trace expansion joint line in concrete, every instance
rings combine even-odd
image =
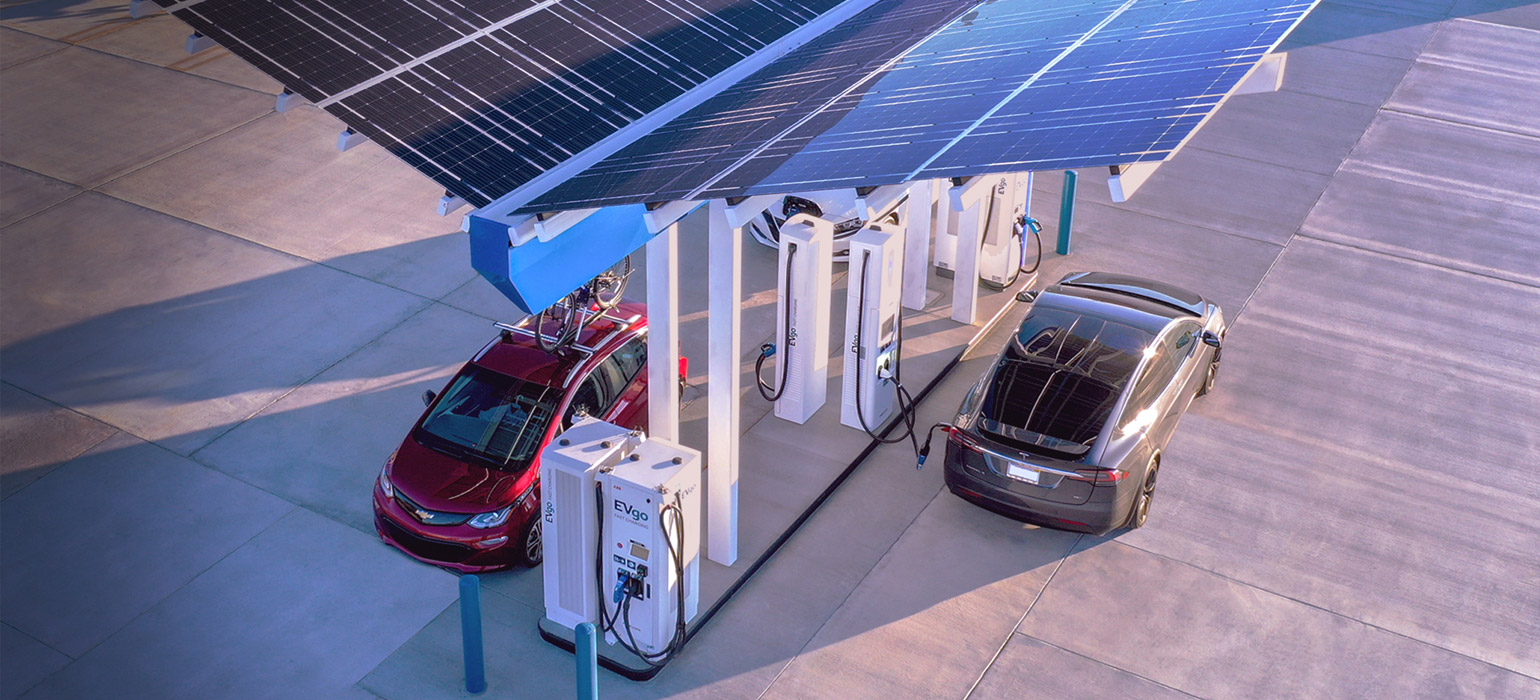
[[[434,306],[437,302],[419,296],[425,303],[403,317],[400,321],[359,345],[342,357],[320,369],[302,381],[262,405],[244,418],[233,422],[222,431],[186,455],[193,460],[197,454],[222,438],[237,427],[254,418],[295,392],[313,382],[327,372],[348,360]],[[261,488],[255,484],[250,485]],[[281,498],[278,494],[272,494]]]
[[[1361,252],[1370,255],[1375,255],[1419,266],[1428,267],[1451,273],[1468,275],[1504,284],[1510,284],[1529,289],[1540,289],[1540,284],[1533,282],[1505,276],[1506,271],[1489,267],[1490,272],[1474,269],[1478,265],[1470,262],[1436,256],[1431,253],[1424,253],[1428,258],[1439,257],[1439,261],[1415,257],[1390,250],[1371,246],[1358,241],[1326,237],[1298,232],[1291,239],[1300,239]],[[1404,248],[1400,250],[1413,250]]]
[[[1018,631],[1016,634],[1044,645],[1086,660],[1109,669],[1138,678],[1154,685],[1165,688],[1181,695],[1199,700],[1205,700],[1203,697],[1159,681],[1144,675],[1071,649],[1066,648],[1030,634]]]
[[[1227,582],[1328,614],[1334,617],[1352,622],[1421,645],[1448,653],[1505,672],[1540,682],[1540,676],[1536,676],[1429,641],[1412,636],[1296,597],[1274,591],[1265,587],[1230,576],[1226,574],[1121,541],[1110,541],[1108,545],[1123,546],[1167,561],[1184,567],[1215,576]]]
[[[1057,562],[1052,572],[1019,618],[1017,623],[1007,632],[1005,638],[964,695],[964,700],[971,697],[1009,643],[1013,635],[1018,633],[1027,616],[1031,613],[1068,558],[1074,553],[1086,535],[1082,534],[1077,536]]]
[[[1325,193],[1324,189],[1318,195],[1295,230],[1284,243],[1272,262],[1229,322],[1231,329],[1237,324],[1253,299],[1262,290],[1273,271],[1286,254],[1291,243],[1302,236],[1303,227],[1315,211]],[[1376,109],[1375,115],[1370,122],[1371,127],[1377,119],[1380,112],[1387,110],[1391,100],[1404,82],[1412,66],[1417,63],[1428,45],[1443,27],[1439,26],[1427,36],[1418,48],[1416,55],[1393,89],[1389,92]],[[1367,127],[1358,137],[1330,176],[1332,182],[1352,159],[1368,132]]]
[[[1540,140],[1540,136],[1532,132],[1515,131],[1485,124],[1479,124],[1406,109],[1391,106],[1387,104],[1379,107],[1379,111],[1387,112],[1412,118],[1436,122],[1456,127],[1488,132],[1501,135],[1521,138],[1531,140]]]

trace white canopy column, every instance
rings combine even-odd
[[[678,327],[678,245],[679,223],[673,222],[646,243],[646,271],[647,279],[646,300],[648,316],[648,384],[649,435],[675,442],[679,441],[679,413],[680,407],[678,373],[679,368]]]
[[[708,363],[707,518],[708,526],[707,557],[722,565],[733,565],[738,555],[738,481],[741,398],[740,360],[742,229],[730,221],[728,203],[722,200],[710,200],[708,217]]]
[[[958,214],[951,318],[958,322],[971,325],[976,322],[979,278],[979,253],[983,243],[985,223],[984,219],[985,197],[992,195],[991,177],[974,177],[962,184],[952,187],[949,193],[951,211]]]
[[[924,306],[930,267],[930,250],[932,234],[932,220],[935,203],[935,191],[932,180],[912,181],[908,186],[907,208],[903,221],[905,227],[902,292],[902,307],[913,310],[921,310]]]

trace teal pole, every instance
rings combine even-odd
[[[486,688],[480,605],[480,595],[479,578],[475,575],[465,575],[460,578],[459,585],[461,609],[461,620],[466,689],[469,694],[481,694]]]
[[[598,700],[598,680],[596,636],[595,626],[590,622],[579,623],[575,631],[576,649],[576,675],[578,700]]]
[[[1077,172],[1070,170],[1066,170],[1064,177],[1056,252],[1060,255],[1068,255],[1070,251],[1071,232],[1072,228],[1077,177]]]

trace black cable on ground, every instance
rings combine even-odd
[[[749,581],[850,477],[880,444],[877,440],[872,440],[792,523],[766,549],[728,588],[718,600],[699,616],[698,621],[687,629],[683,643],[688,643]],[[980,339],[993,329],[994,324],[1019,302],[1013,299],[1007,301],[1005,307],[968,342],[914,398],[912,402],[916,407],[946,378]],[[602,666],[633,680],[649,680],[660,670],[663,664],[652,665],[645,671],[637,672],[601,655],[599,661]],[[570,651],[575,651],[575,642],[547,633],[542,629],[541,634],[548,642]],[[880,433],[884,437],[899,424],[894,420]],[[601,589],[600,606],[604,606]]]
[[[731,599],[785,544],[865,461],[880,444],[877,440],[872,440],[793,522],[740,576],[711,607],[701,614],[698,621],[687,631],[686,642],[693,638]],[[1010,299],[1004,309],[949,361],[936,376],[922,389],[913,402],[917,407],[962,360],[977,341],[981,339],[993,328],[993,324],[1018,302]],[[892,422],[881,433],[884,437],[896,427],[897,422]]]

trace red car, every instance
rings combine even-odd
[[[647,428],[646,306],[625,300],[579,334],[572,349],[554,355],[539,349],[529,321],[505,329],[460,370],[439,396],[425,391],[426,410],[383,468],[373,495],[376,528],[382,539],[418,560],[471,573],[520,565],[535,566],[542,560],[539,508],[539,453],[554,435],[565,429],[579,410],[626,428]]]

